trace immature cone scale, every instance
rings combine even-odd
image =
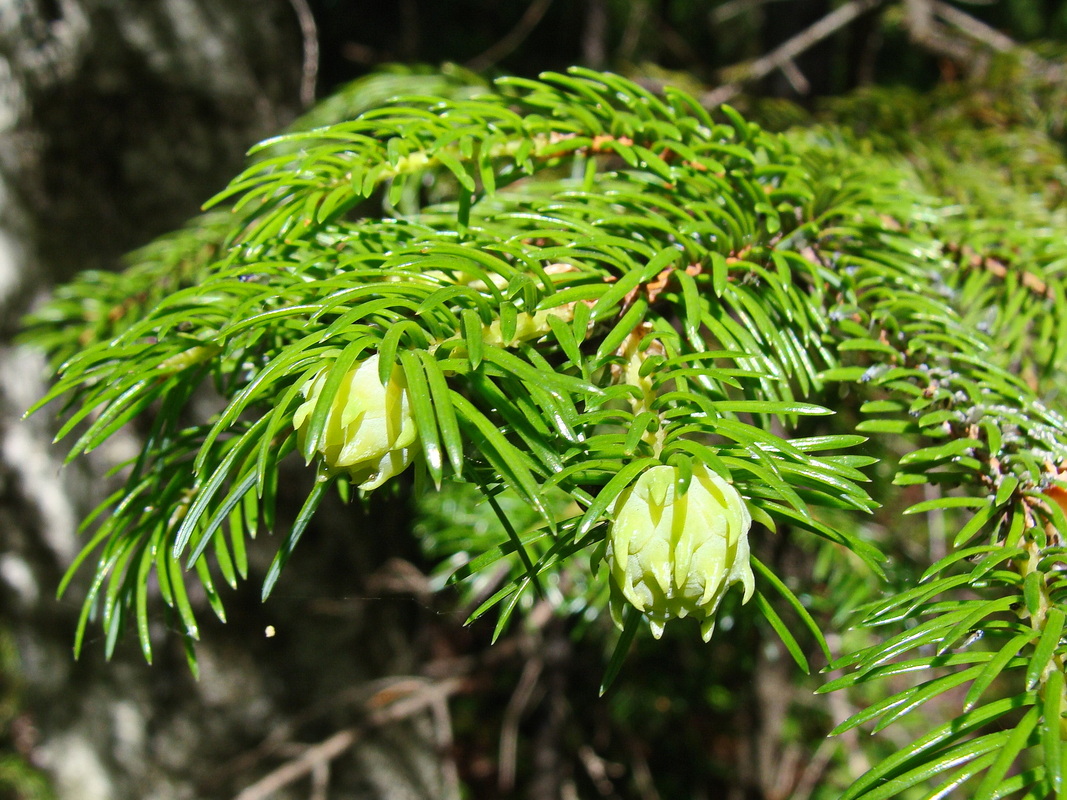
[[[418,448],[417,432],[403,371],[395,365],[385,385],[379,379],[379,355],[375,354],[351,368],[345,375],[329,410],[323,437],[317,450],[328,472],[346,471],[362,490],[374,489],[409,466]],[[301,391],[306,399],[295,412],[293,421],[302,450],[312,414],[330,374],[330,367],[325,367],[304,384]]]
[[[701,632],[705,641],[710,640],[714,627],[716,610],[729,586],[740,581],[744,590],[743,602],[747,602],[755,589],[747,538],[752,519],[743,499],[729,483],[702,464],[695,464],[688,490],[680,496],[677,490],[679,471],[675,466],[663,465],[650,468],[619,496],[613,507],[613,520],[608,534],[606,554],[611,576],[611,612],[620,627],[625,601],[648,617],[654,637],[659,638],[668,619],[691,615],[702,618]]]

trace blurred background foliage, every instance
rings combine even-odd
[[[1006,362],[1049,402],[1063,401],[1058,339],[1031,328],[1043,316],[1027,312],[1028,304],[1047,302],[1040,292],[1007,308],[981,302],[991,271],[1032,263],[1035,274],[1059,274],[1067,260],[1067,160],[1063,149],[1067,138],[1067,1],[1016,0],[948,4],[982,24],[978,40],[944,23],[963,49],[951,50],[914,35],[903,3],[868,3],[864,13],[761,78],[743,81],[751,64],[829,15],[856,4],[823,0],[611,0],[507,2],[444,0],[366,4],[334,0],[311,0],[306,7],[316,24],[303,43],[318,54],[304,78],[324,100],[296,124],[302,128],[352,116],[394,93],[393,76],[423,73],[426,93],[454,93],[501,73],[528,76],[577,64],[614,70],[654,89],[668,79],[701,97],[726,99],[771,130],[803,130],[813,146],[828,143],[869,159],[883,159],[925,191],[961,209],[936,221],[938,239],[966,277],[956,286],[960,314],[978,328],[1004,332]],[[615,637],[597,602],[569,607],[566,620],[537,615],[534,597],[491,669],[474,670],[474,688],[453,700],[454,756],[466,796],[692,798],[836,800],[857,776],[959,709],[960,698],[947,692],[919,714],[874,739],[854,730],[829,740],[826,732],[882,695],[862,686],[847,694],[813,695],[823,679],[802,675],[761,617],[737,611],[737,595],[728,596],[711,646],[702,645],[692,625],[669,626],[662,641],[640,635],[609,698],[597,700],[597,688]],[[946,539],[967,517],[955,511],[930,511],[905,530],[898,528],[901,509],[923,500],[924,487],[892,485],[895,461],[912,447],[905,438],[881,440],[864,452],[879,459],[870,493],[883,507],[857,525],[890,556],[884,584],[849,553],[789,534],[763,542],[757,555],[779,574],[823,626],[835,657],[873,643],[869,631],[847,628],[857,607],[874,595],[906,589],[947,550]],[[368,568],[388,590],[413,593],[419,600],[410,622],[423,658],[483,657],[494,627],[491,618],[461,630],[462,620],[493,586],[445,587],[455,565],[441,559],[464,537],[505,541],[509,536],[467,485],[447,485],[445,492],[421,494],[411,512],[390,511],[405,486],[376,495],[360,513],[367,520],[389,512],[397,537],[412,527],[425,548],[419,553],[409,540],[379,542]],[[134,259],[147,277],[138,303],[149,303],[192,279],[218,220],[208,216],[196,230],[209,235],[186,253],[154,243]],[[16,757],[0,759],[0,789],[15,797],[47,797],[41,777]],[[859,425],[859,399],[843,391],[832,430],[816,420],[803,435],[839,433]],[[100,272],[96,340],[121,318],[107,293],[119,289],[112,274]],[[516,499],[500,498],[519,534],[537,521]],[[0,719],[15,720],[20,699],[14,679],[0,692]],[[432,65],[412,68],[349,84],[394,63]],[[0,639],[0,670],[13,677],[18,669]],[[1001,54],[990,30],[1026,48]],[[825,665],[812,641],[806,656],[816,669]],[[381,571],[400,558],[414,573]],[[581,569],[554,576],[561,581],[583,581]],[[5,752],[19,752],[12,732],[3,743]],[[570,585],[559,596],[589,597]],[[303,548],[323,541],[313,528]],[[725,98],[720,89],[733,81],[738,88]],[[356,592],[374,584],[361,576]],[[158,283],[164,271],[175,283]]]

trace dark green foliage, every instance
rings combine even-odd
[[[480,87],[468,76],[392,76],[411,93],[385,102],[372,80],[308,118],[315,125],[366,107],[360,116],[265,142],[246,171],[211,203],[219,210],[136,255],[131,270],[119,276],[85,275],[32,320],[31,333],[62,366],[49,400],[62,398],[74,457],[97,447],[124,424],[152,409],[143,451],[123,472],[126,486],[105,504],[83,557],[97,560],[77,643],[93,617],[105,628],[108,652],[131,622],[149,659],[147,583],[152,572],[188,640],[199,634],[185,583],[194,577],[222,618],[216,580],[232,585],[246,574],[245,537],[273,527],[279,461],[299,449],[319,478],[280,546],[263,591],[269,591],[326,491],[350,481],[317,457],[343,372],[377,352],[383,379],[398,365],[406,379],[421,446],[417,470],[437,499],[424,502],[424,548],[464,590],[473,618],[494,611],[498,632],[537,595],[588,621],[606,607],[607,579],[597,565],[614,501],[646,467],[666,462],[687,474],[699,462],[733,482],[766,538],[777,528],[805,532],[823,562],[847,554],[871,579],[828,578],[831,613],[756,560],[757,601],[739,613],[762,616],[805,672],[811,647],[854,606],[870,637],[829,665],[844,672],[824,688],[896,685],[895,675],[916,676],[906,688],[882,691],[836,732],[871,723],[878,730],[954,689],[966,696],[957,718],[933,724],[851,786],[845,798],[888,798],[911,788],[961,785],[978,798],[1067,796],[1063,780],[1064,620],[1060,505],[1067,427],[1056,386],[1064,364],[1062,196],[1032,192],[1062,173],[1063,162],[1043,131],[1020,123],[1007,130],[944,123],[952,138],[914,143],[914,119],[883,121],[893,98],[871,95],[835,112],[857,124],[858,134],[824,126],[770,134],[726,106],[711,115],[689,96],[668,88],[661,97],[616,76],[578,70]],[[867,490],[877,451],[897,486],[927,489],[904,513],[882,512],[902,539],[921,529],[921,515],[939,515],[950,523],[950,548],[917,582],[893,576],[892,591],[868,593],[884,558],[861,524],[892,492],[881,483]],[[1006,164],[996,142],[1035,142],[1028,174],[975,176],[969,162]],[[292,421],[311,377],[334,366],[301,440]],[[195,419],[190,402],[199,391],[217,394],[222,411]],[[622,644],[605,663],[609,680],[621,664],[640,615],[632,614]],[[499,525],[468,509],[483,497]]]

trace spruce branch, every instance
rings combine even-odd
[[[1020,248],[1011,268],[995,258],[1002,233],[976,225],[938,185],[954,173],[925,176],[900,155],[862,153],[856,139],[822,128],[772,135],[725,106],[714,117],[694,98],[668,88],[661,97],[617,76],[578,69],[531,80],[502,79],[490,90],[460,80],[439,95],[411,94],[380,102],[354,118],[272,139],[214,203],[233,206],[142,252],[132,270],[116,278],[86,277],[35,317],[31,332],[60,364],[57,384],[41,404],[62,399],[72,458],[97,448],[131,419],[149,422],[142,452],[124,471],[125,486],[100,507],[97,526],[74,570],[96,559],[76,646],[96,613],[106,632],[109,655],[131,621],[150,659],[148,577],[156,575],[164,604],[190,643],[200,632],[186,582],[201,584],[213,613],[224,616],[217,578],[231,586],[248,575],[246,537],[274,528],[279,463],[296,452],[316,479],[263,580],[269,595],[328,491],[392,491],[410,465],[437,491],[485,498],[496,525],[423,528],[428,548],[468,590],[473,619],[495,610],[497,637],[535,594],[545,603],[567,585],[572,605],[601,613],[610,606],[623,635],[606,668],[605,687],[615,678],[643,620],[659,635],[667,622],[699,612],[710,637],[718,603],[746,600],[804,671],[812,639],[828,654],[825,632],[794,589],[748,549],[748,540],[790,528],[848,553],[880,576],[885,558],[856,522],[888,494],[863,471],[880,459],[855,449],[871,436],[899,485],[937,488],[895,522],[939,512],[956,530],[947,553],[920,580],[865,603],[859,619],[875,638],[829,665],[843,671],[825,690],[872,685],[906,673],[919,682],[887,693],[836,726],[839,734],[871,722],[878,731],[951,691],[968,687],[961,717],[925,733],[855,781],[846,798],[891,797],[950,767],[982,797],[1061,791],[1064,590],[1060,575],[1067,424],[1055,395],[1015,372],[1018,360],[1043,361],[1049,376],[1062,372],[1059,269],[1053,249]],[[198,418],[193,399],[210,390],[222,400],[220,412]],[[977,270],[957,261],[984,229]],[[986,696],[997,678],[1012,685],[1010,697]],[[1012,774],[1029,757],[1044,766]],[[852,412],[861,420],[853,431],[840,421]]]

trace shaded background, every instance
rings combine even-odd
[[[783,97],[810,109],[866,84],[901,84],[922,90],[983,73],[985,49],[947,26],[919,29],[907,12],[930,3],[843,3],[826,0],[532,0],[405,0],[371,3],[342,0],[0,0],[0,584],[0,797],[75,800],[154,798],[595,797],[832,798],[866,763],[847,737],[823,744],[822,735],[851,711],[837,694],[816,701],[776,642],[739,616],[733,628],[721,624],[710,649],[681,625],[660,643],[640,642],[611,697],[602,703],[595,695],[610,636],[573,637],[575,622],[543,605],[490,649],[491,624],[466,628],[448,593],[431,593],[428,559],[411,536],[413,510],[400,498],[377,497],[369,509],[324,508],[268,605],[259,604],[257,583],[272,553],[269,541],[252,553],[254,578],[228,602],[229,623],[204,626],[199,681],[191,678],[180,643],[159,621],[157,663],[146,667],[132,645],[104,665],[98,641],[75,664],[69,652],[83,585],[57,603],[53,591],[78,549],[75,526],[109,489],[103,472],[135,451],[136,429],[80,462],[62,468],[49,415],[18,419],[45,388],[41,357],[13,342],[21,313],[80,269],[119,269],[122,254],[179,225],[241,168],[246,147],[289,124],[312,100],[387,63],[455,63],[483,73],[531,75],[576,64],[617,70],[654,85],[668,78],[702,94],[738,80],[736,103],[756,110],[755,97]],[[998,35],[1060,51],[1067,34],[1067,2],[1003,0],[984,4],[954,4]],[[752,81],[752,63],[837,10],[868,9],[824,40]],[[800,546],[783,540],[763,559],[814,587],[833,576]]]

